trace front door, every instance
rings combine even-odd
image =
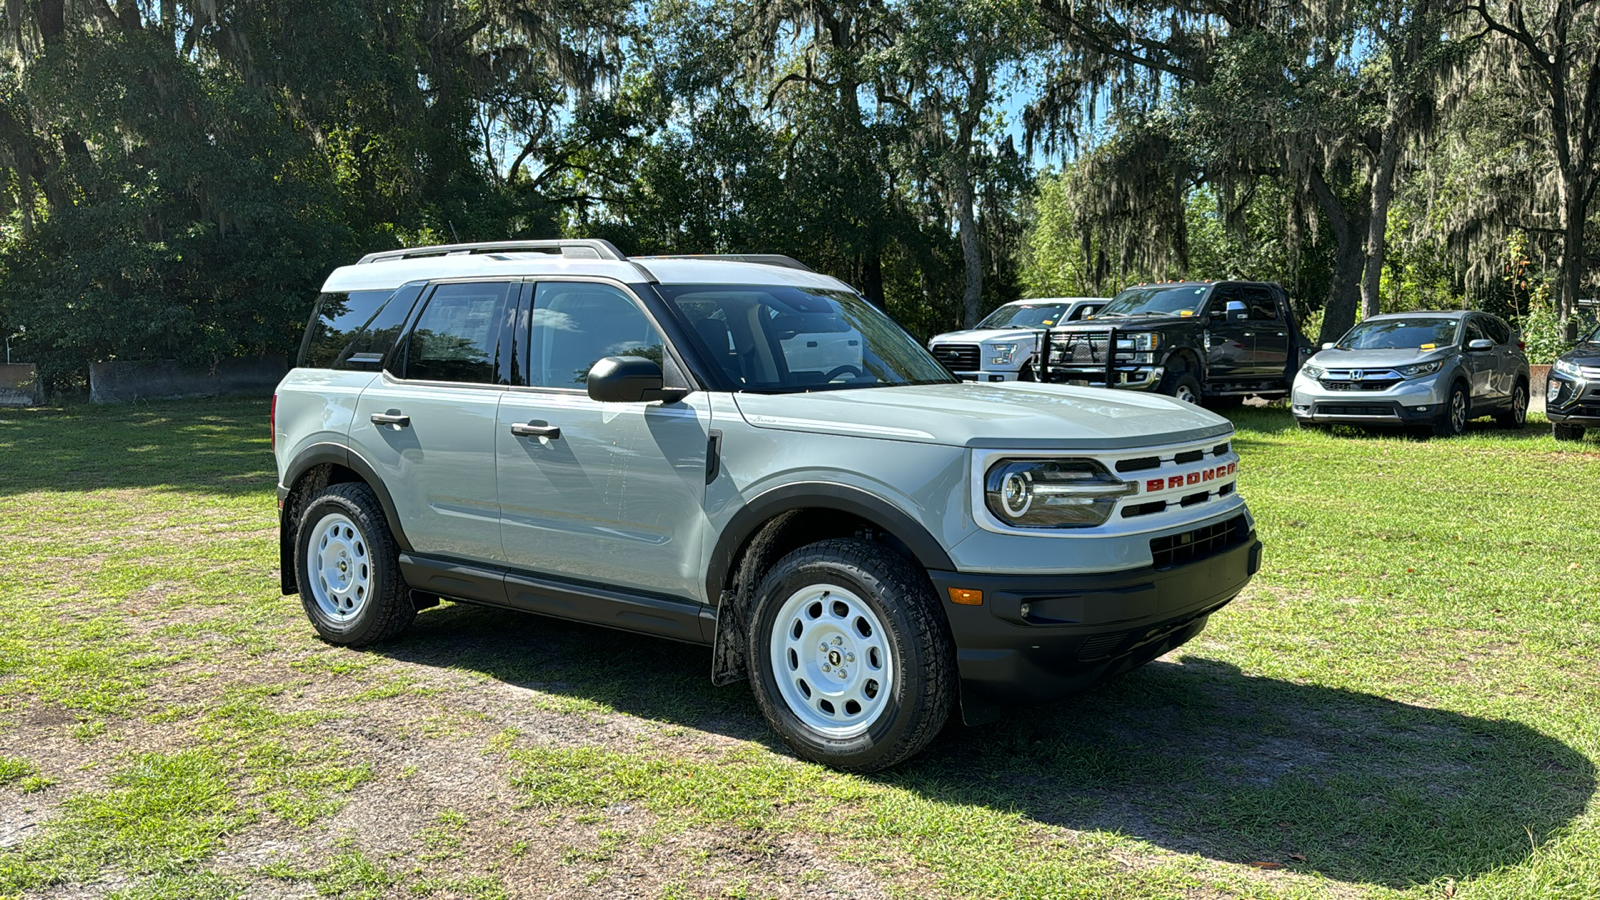
[[[701,548],[708,523],[703,510],[710,418],[706,394],[694,393],[676,403],[603,403],[590,399],[584,386],[589,368],[601,357],[636,355],[662,361],[666,342],[635,297],[615,285],[577,281],[544,281],[535,286],[531,312],[515,326],[526,338],[523,386],[508,391],[501,404],[495,436],[503,544],[508,564],[527,571],[696,599],[703,593]]]
[[[479,561],[502,559],[494,452],[496,414],[505,387],[499,383],[504,327],[521,285],[503,282],[442,283],[433,289],[409,334],[394,348],[382,376],[361,394],[350,434],[351,447],[375,467],[390,492],[400,522],[416,551]]]
[[[1468,316],[1465,321],[1461,341],[1461,359],[1470,381],[1470,398],[1472,406],[1481,411],[1484,404],[1498,402],[1501,398],[1495,388],[1494,380],[1499,361],[1495,350],[1475,351],[1467,349],[1472,341],[1490,338],[1484,329],[1482,319],[1477,316]]]
[[[1226,391],[1233,388],[1231,383],[1248,376],[1251,370],[1253,351],[1253,334],[1249,321],[1229,318],[1226,308],[1229,302],[1245,302],[1242,290],[1239,285],[1223,284],[1214,289],[1206,307],[1207,327],[1205,336],[1206,344],[1207,387],[1212,390]]]

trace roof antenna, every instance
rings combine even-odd
[[[447,223],[451,228],[453,240],[456,243],[461,243],[459,236],[453,224],[453,221],[447,219]]]

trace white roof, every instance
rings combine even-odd
[[[728,284],[781,285],[850,290],[848,285],[830,276],[781,266],[712,259],[635,257],[624,261],[574,258],[545,253],[497,252],[384,260],[340,267],[332,272],[322,287],[323,292],[345,292],[363,290],[393,290],[404,284],[423,280],[484,277],[527,277],[543,275],[570,275],[608,278],[625,283],[655,280],[665,284]]]
[[[1110,298],[1098,297],[1047,297],[1045,298],[1026,298],[1008,303],[1003,305],[1016,305],[1050,303],[1075,303],[1085,301],[1108,302]]]

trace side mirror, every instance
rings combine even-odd
[[[1486,339],[1480,338],[1469,341],[1466,350],[1473,352],[1478,352],[1489,351],[1493,349],[1494,345],[1493,341]]]
[[[612,356],[599,359],[590,369],[586,381],[587,393],[591,399],[603,402],[648,402],[660,400],[672,402],[682,398],[683,391],[664,389],[662,369],[656,361],[642,357]]]
[[[1336,342],[1325,342],[1321,344],[1321,350],[1327,350],[1332,349],[1336,346]]]
[[[1225,306],[1227,321],[1241,321],[1248,318],[1248,313],[1246,305],[1240,301],[1228,301]]]

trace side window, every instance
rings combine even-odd
[[[599,359],[609,356],[639,356],[663,363],[664,341],[654,324],[629,295],[616,288],[602,284],[571,282],[541,282],[536,287],[531,318],[529,383],[535,387],[584,389],[590,367]]]
[[[1497,344],[1502,345],[1510,343],[1511,339],[1510,329],[1502,320],[1490,317],[1482,317],[1480,321],[1487,337]]]
[[[1094,304],[1082,304],[1072,311],[1069,317],[1068,321],[1081,321],[1093,315],[1101,306]]]
[[[1480,317],[1472,316],[1467,318],[1464,333],[1463,346],[1465,346],[1474,340],[1482,339],[1488,337],[1483,327],[1483,321]]]
[[[334,368],[346,354],[347,347],[388,307],[395,292],[386,290],[323,294],[319,297],[305,336],[297,364],[302,367]]]
[[[438,286],[428,300],[398,357],[395,374],[404,379],[483,384],[494,384],[501,324],[505,318],[508,297],[512,295],[515,284],[503,282],[486,283],[452,283]]]
[[[1262,286],[1248,286],[1243,289],[1244,301],[1247,307],[1249,321],[1276,321],[1280,318],[1276,301],[1270,289]]]
[[[1226,307],[1229,302],[1240,301],[1244,299],[1239,288],[1233,285],[1224,285],[1216,288],[1212,293],[1207,305],[1208,314],[1210,318],[1218,322],[1223,322],[1226,318]]]

